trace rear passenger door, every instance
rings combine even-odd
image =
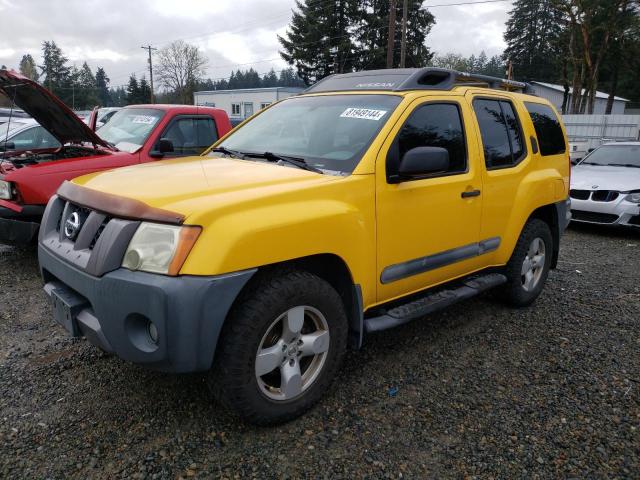
[[[165,155],[165,157],[174,157],[200,155],[204,150],[210,146],[218,139],[218,135],[215,122],[211,117],[202,115],[198,116],[192,116],[183,115],[174,117],[162,133],[161,138],[170,140],[173,144],[174,152]]]
[[[492,238],[499,246],[490,256],[492,262],[501,255],[500,247],[511,242],[511,238],[504,238],[507,233],[514,234],[509,226],[514,224],[514,216],[521,215],[521,211],[515,207],[518,200],[519,188],[530,167],[531,159],[525,139],[521,118],[523,114],[521,108],[509,98],[495,95],[471,95],[469,99],[476,117],[482,150],[483,166],[483,211],[480,238]]]

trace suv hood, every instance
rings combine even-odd
[[[62,144],[71,143],[81,143],[85,142],[111,149],[112,148],[75,115],[61,100],[37,83],[13,71],[0,70],[0,90],[10,100],[15,100],[15,104],[30,115]]]
[[[211,210],[227,205],[232,205],[336,180],[343,177],[320,174],[296,168],[254,161],[211,157],[193,157],[140,164],[76,178],[73,182],[90,189],[141,201],[150,206],[179,213],[187,217],[200,211]]]
[[[640,189],[640,168],[609,166],[583,165],[582,164],[572,168],[571,175],[571,189],[599,190],[611,190],[623,192]]]

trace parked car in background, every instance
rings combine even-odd
[[[4,108],[0,108],[0,125],[1,125],[11,120],[30,118],[30,117],[27,113],[23,111],[18,109]]]
[[[40,85],[14,72],[0,70],[0,90],[15,101],[16,105],[31,115],[58,143],[54,145],[33,144],[33,148],[23,151],[8,151],[0,162],[0,243],[21,244],[32,242],[36,234],[45,205],[63,181],[88,173],[168,158],[199,154],[231,129],[227,114],[222,109],[177,105],[142,105],[124,108],[116,113],[97,135],[56,97]]]
[[[88,110],[76,110],[72,112],[78,117],[78,118],[86,123],[92,111]]]
[[[526,84],[438,69],[429,68],[368,71],[327,77],[304,93],[264,108],[216,144],[209,155],[100,173],[65,182],[48,204],[39,237],[39,259],[47,293],[52,298],[55,319],[69,331],[126,360],[165,371],[184,372],[210,370],[209,381],[213,394],[245,419],[260,424],[283,422],[303,413],[323,395],[338,370],[348,342],[357,349],[366,334],[401,325],[495,287],[506,302],[523,308],[540,295],[550,270],[556,266],[561,235],[568,222],[569,154],[562,122],[548,100],[512,91],[528,89]],[[100,131],[114,127],[118,114]]]
[[[636,227],[640,227],[640,142],[618,142],[604,144],[594,150],[572,169],[570,197],[572,202],[572,221],[581,222]]]
[[[94,130],[98,130],[112,118],[115,113],[122,109],[120,107],[101,107],[93,110],[90,115],[84,118],[83,121]]]
[[[35,120],[31,118],[12,118],[11,121],[0,125],[0,155],[7,151],[17,152],[38,149],[43,149],[58,148],[62,146],[60,142],[50,133]]]

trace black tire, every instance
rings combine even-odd
[[[553,243],[552,235],[548,224],[539,219],[531,219],[526,224],[522,231],[512,255],[503,272],[509,281],[501,287],[501,297],[508,304],[515,307],[525,307],[531,305],[540,294],[546,282],[552,261]],[[529,250],[535,239],[539,239],[543,242],[545,251],[543,267],[541,266],[540,275],[533,288],[526,289],[523,274],[523,265],[528,256]]]
[[[256,280],[239,299],[227,319],[219,340],[213,367],[208,376],[209,388],[218,401],[249,423],[267,425],[285,422],[300,416],[317,402],[329,387],[343,359],[347,344],[348,324],[342,300],[334,288],[321,278],[304,271],[290,270],[267,274]],[[296,398],[277,400],[268,397],[267,390],[256,372],[257,353],[278,318],[295,307],[309,306],[322,314],[328,327],[329,345],[315,379]],[[304,368],[301,356],[299,369]]]

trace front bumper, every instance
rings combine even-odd
[[[203,277],[187,276],[171,277],[141,272],[134,272],[121,268],[98,277],[87,274],[54,254],[40,243],[38,250],[41,269],[47,294],[56,298],[67,298],[72,305],[73,317],[71,325],[66,327],[74,334],[84,336],[92,343],[128,361],[161,371],[180,372],[206,371],[211,367],[219,335],[228,312],[240,291],[256,271],[250,270],[218,276]],[[157,342],[153,342],[149,333],[149,321],[153,322],[157,331]]]
[[[33,243],[37,237],[41,218],[44,211],[44,207],[35,205],[28,205],[23,207],[21,212],[16,212],[4,207],[0,207],[0,244],[17,245],[27,245]]]
[[[583,200],[572,198],[571,205],[572,221],[584,223],[601,224],[612,225],[617,226],[640,227],[640,205],[624,200],[625,195],[621,195],[616,200],[608,202],[601,201]]]

